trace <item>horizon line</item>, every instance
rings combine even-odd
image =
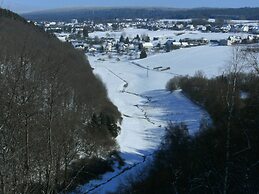
[[[66,11],[76,10],[93,9],[126,9],[124,8],[133,9],[169,9],[182,10],[201,9],[232,9],[253,8],[259,8],[259,6],[257,7],[250,6],[236,7],[205,7],[205,6],[189,8],[182,7],[178,7],[156,6],[151,6],[145,7],[147,6],[87,6],[83,7],[69,7],[55,8],[45,9],[30,11],[25,11],[17,12],[15,13],[22,14],[28,14],[49,12]],[[2,8],[5,9],[7,8]]]

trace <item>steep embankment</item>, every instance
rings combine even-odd
[[[75,50],[70,44],[62,43],[56,38],[31,24],[27,23],[24,19],[9,11],[0,9],[0,119],[0,193],[37,193],[57,191],[69,188],[81,179],[87,180],[92,178],[96,178],[99,173],[103,173],[107,168],[102,159],[107,157],[111,151],[116,150],[117,146],[114,138],[118,135],[119,129],[116,124],[120,117],[118,110],[108,99],[105,87],[101,81],[95,77],[85,55]],[[96,169],[89,173],[89,166]],[[82,158],[83,162],[75,164]]]

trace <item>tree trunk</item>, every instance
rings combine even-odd
[[[234,72],[229,72],[234,74],[228,75],[230,76],[228,84],[228,91],[226,99],[227,99],[227,103],[228,115],[227,123],[226,142],[225,146],[226,150],[225,153],[226,161],[225,168],[224,187],[223,193],[226,194],[228,193],[229,181],[229,167],[230,163],[231,145],[231,122],[234,109],[235,105],[235,96],[236,92],[238,71],[237,70],[237,64],[235,64],[234,67]]]

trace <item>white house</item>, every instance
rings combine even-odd
[[[147,42],[143,43],[143,48],[148,49],[148,50],[152,49],[154,45],[150,42]]]
[[[185,27],[190,30],[195,30],[195,29],[194,25],[190,24]]]
[[[182,46],[181,42],[172,42],[172,45],[175,46],[180,46],[178,47]]]
[[[71,34],[66,33],[62,33],[58,34],[60,33],[55,33],[55,35],[59,40],[63,42],[67,42],[70,35]]]
[[[181,42],[182,46],[185,47],[189,46],[189,43],[187,42]]]
[[[242,25],[241,31],[246,32],[250,31],[249,30],[249,26],[245,25],[243,27]]]
[[[107,43],[105,46],[105,50],[110,52],[111,50],[112,52],[112,45],[113,47],[112,43],[108,42]]]

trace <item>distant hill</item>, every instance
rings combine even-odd
[[[186,9],[164,8],[78,8],[76,9],[68,9],[52,10],[23,14],[24,17],[30,20],[39,21],[45,20],[52,21],[67,21],[76,18],[79,20],[85,20],[89,19],[94,20],[116,19],[117,18],[122,19],[133,18],[150,18],[154,19],[169,18],[167,19],[176,18],[182,19],[191,18],[211,18],[234,19],[259,19],[259,8],[204,8]]]

